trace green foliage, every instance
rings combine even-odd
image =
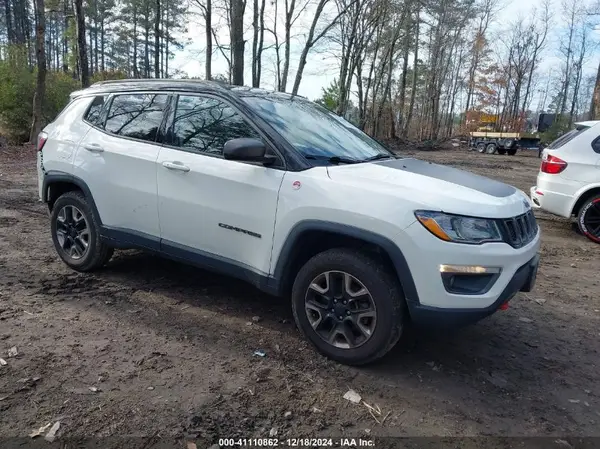
[[[327,87],[322,89],[322,97],[316,100],[315,102],[331,111],[335,112],[338,107],[340,99],[340,88],[338,80],[334,79],[332,83]]]
[[[35,82],[34,73],[29,70],[25,53],[22,49],[14,47],[7,49],[9,56],[5,61],[0,61],[0,131],[11,140],[20,141],[27,139],[32,115],[32,105]]]
[[[565,133],[569,131],[568,121],[563,119],[564,120],[557,119],[551,126],[548,130],[540,134],[540,140],[541,144],[545,145],[549,144]]]
[[[127,79],[127,73],[121,70],[115,70],[113,71],[102,71],[94,73],[90,80],[91,84],[101,81]]]
[[[15,48],[10,50],[8,59],[0,61],[0,134],[4,135],[14,142],[25,142],[28,138],[32,115],[32,108],[36,82],[37,70],[30,70],[25,53]],[[72,79],[71,75],[63,72],[48,71],[46,81],[46,93],[43,110],[43,126],[52,121],[69,101],[69,95],[80,88],[79,80]],[[124,72],[101,72],[94,77],[94,81],[109,79],[120,79],[125,77]]]

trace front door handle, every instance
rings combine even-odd
[[[99,144],[95,143],[87,143],[89,144],[85,144],[84,147],[87,151],[98,153],[102,152],[105,150]]]
[[[170,170],[175,170],[185,172],[189,172],[190,168],[180,162],[170,162],[166,161],[161,164],[165,167]]]

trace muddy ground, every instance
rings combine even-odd
[[[34,151],[21,148],[0,148],[0,355],[8,364],[0,367],[0,436],[24,437],[41,426],[60,421],[57,441],[80,437],[101,437],[101,447],[152,447],[153,442],[196,440],[199,449],[218,443],[218,437],[267,437],[274,428],[279,438],[307,436],[515,436],[551,436],[550,443],[562,447],[574,437],[600,436],[600,278],[600,247],[574,232],[569,221],[536,212],[543,233],[542,260],[535,292],[517,295],[508,311],[500,312],[474,326],[450,334],[432,335],[414,332],[382,361],[366,368],[350,368],[326,360],[311,349],[295,328],[288,302],[266,296],[246,284],[136,251],[118,251],[108,267],[91,275],[74,273],[60,261],[52,246],[46,209],[37,199]],[[482,155],[461,149],[414,153],[417,157],[454,166],[505,181],[527,191],[535,182],[539,161],[535,152],[514,156]],[[365,402],[382,411],[371,414],[366,406],[352,404],[341,397],[350,387],[361,394]],[[136,446],[138,440],[120,441],[123,436],[154,438]],[[472,440],[475,447],[496,447],[488,441]],[[265,358],[252,355],[259,349],[266,351]],[[19,351],[16,357],[7,356],[13,346]]]

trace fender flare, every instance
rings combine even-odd
[[[278,282],[280,290],[283,286],[283,280],[288,276],[295,253],[299,247],[298,243],[301,239],[303,234],[314,231],[323,231],[354,238],[377,246],[383,249],[391,260],[408,305],[415,305],[420,304],[414,280],[407,262],[400,248],[388,238],[379,234],[360,228],[328,221],[314,220],[305,220],[296,224],[289,232],[277,258],[273,276]]]
[[[48,203],[48,193],[49,189],[53,184],[61,182],[73,184],[82,190],[86,199],[89,203],[96,220],[101,227],[102,225],[102,221],[90,189],[86,183],[80,178],[74,175],[65,172],[54,170],[52,170],[45,173],[42,186],[42,200],[44,203]]]
[[[582,197],[592,190],[596,189],[600,189],[600,183],[590,183],[580,189],[573,195],[573,199],[569,207],[570,215],[573,215],[575,206],[576,206]],[[600,173],[600,168],[599,171]]]

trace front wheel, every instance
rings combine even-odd
[[[53,205],[51,216],[51,229],[53,242],[58,254],[67,265],[78,271],[84,272],[91,271],[106,264],[113,254],[113,249],[100,240],[99,228],[88,202],[81,192],[71,191],[60,196]]]
[[[587,200],[580,209],[578,216],[578,225],[581,232],[589,239],[596,243],[600,243],[600,194]]]
[[[332,359],[348,365],[359,365],[371,362],[385,355],[398,341],[402,333],[405,310],[405,300],[398,282],[383,263],[360,252],[347,249],[332,249],[316,255],[305,264],[298,273],[292,289],[292,305],[294,317],[298,327],[319,352]]]

